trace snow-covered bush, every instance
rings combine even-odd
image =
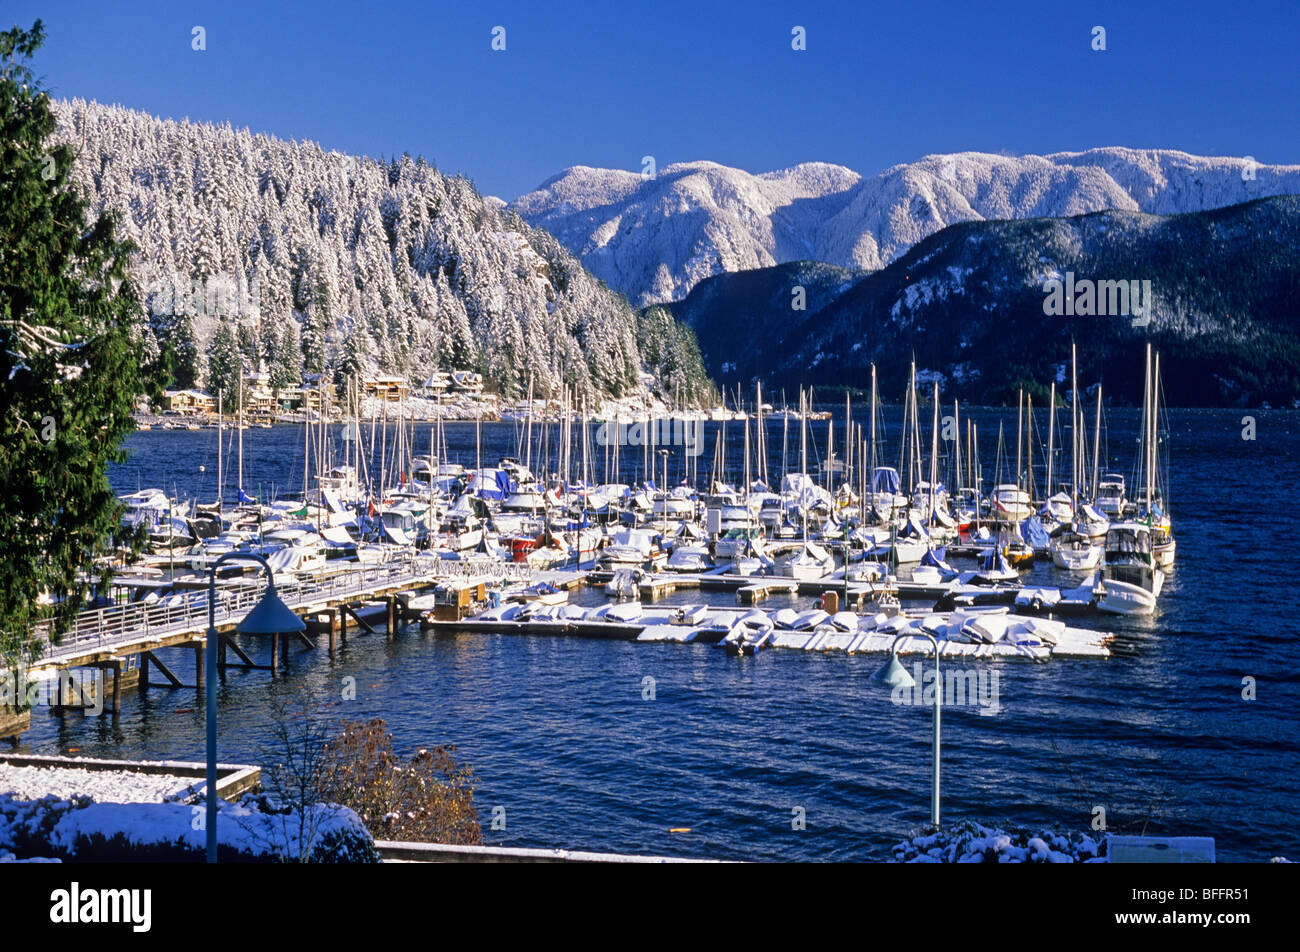
[[[93,803],[87,796],[64,801],[52,796],[33,801],[21,801],[0,794],[0,850],[10,851],[18,858],[42,856],[71,861],[200,861],[205,857],[206,834],[202,827],[203,807],[176,803]],[[218,831],[218,858],[222,861],[263,862],[296,861],[304,857],[309,862],[379,862],[371,836],[355,812],[334,804],[318,804],[303,815],[263,812],[256,801],[247,798],[236,805],[219,801]],[[311,831],[309,838],[299,835],[303,829]]]
[[[909,863],[1022,863],[1049,862],[1053,863],[1108,862],[1106,837],[1097,839],[1086,833],[1076,832],[1065,834],[1049,831],[992,828],[970,821],[960,821],[952,826],[915,835],[893,847],[895,861]]]

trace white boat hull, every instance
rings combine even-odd
[[[1153,555],[1159,568],[1169,568],[1174,564],[1176,551],[1176,542],[1171,538],[1164,544],[1156,545],[1153,549]]]
[[[1151,615],[1155,610],[1158,594],[1138,585],[1112,580],[1105,580],[1100,583],[1095,591],[1097,596],[1097,609],[1112,614],[1133,615]]]
[[[1069,571],[1090,571],[1096,568],[1100,562],[1102,551],[1101,547],[1093,545],[1084,547],[1072,546],[1052,547],[1051,552],[1053,562],[1056,567]]]

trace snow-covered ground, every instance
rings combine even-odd
[[[78,795],[88,796],[100,803],[161,803],[189,788],[197,779],[172,775],[148,774],[122,770],[89,770],[76,768],[17,765],[0,762],[0,794],[12,794],[16,799],[35,800],[47,795],[68,799]]]

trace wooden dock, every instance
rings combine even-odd
[[[795,594],[798,590],[798,584],[792,579],[778,579],[769,577],[754,581],[736,588],[736,600],[739,605],[755,605],[765,600],[773,594]]]
[[[307,650],[317,647],[313,638],[325,638],[332,652],[351,626],[376,634],[381,626],[391,637],[408,618],[398,596],[431,588],[448,579],[483,576],[508,582],[534,577],[525,566],[491,560],[449,560],[419,556],[397,561],[366,565],[294,582],[277,584],[277,593],[286,606],[307,621],[308,630],[283,637],[271,634],[269,664],[256,661],[234,638],[237,626],[264,594],[267,582],[260,574],[219,582],[214,616],[218,642],[218,670],[234,667],[278,671],[282,655],[287,656],[291,643],[300,642]],[[42,650],[26,663],[27,683],[54,681],[70,669],[97,669],[104,674],[105,713],[120,713],[122,691],[133,686],[202,689],[209,610],[206,588],[181,596],[173,596],[155,604],[136,603],[85,611],[56,644],[50,641],[47,627],[35,630]],[[194,667],[190,684],[156,654],[165,647],[192,651]],[[14,739],[30,726],[30,710],[0,712],[0,738]],[[88,706],[86,696],[66,698],[60,682],[55,709]],[[153,670],[164,680],[150,680]]]

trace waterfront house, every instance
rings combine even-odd
[[[279,388],[275,394],[275,401],[282,410],[301,410],[318,411],[321,406],[321,395],[318,389],[298,387]]]
[[[168,409],[180,414],[191,415],[207,414],[215,412],[215,399],[212,395],[202,391],[190,389],[184,390],[172,390],[164,391],[164,398]]]
[[[451,371],[450,376],[450,389],[455,392],[466,393],[478,393],[482,391],[483,385],[483,379],[480,374],[470,371]]]
[[[252,415],[271,415],[275,412],[276,404],[275,393],[270,386],[270,374],[260,371],[245,376],[245,382],[248,387],[248,402],[245,410]]]
[[[375,375],[362,379],[363,393],[368,396],[374,396],[389,402],[397,402],[403,399],[408,395],[409,387],[404,379],[396,375]]]
[[[441,399],[450,386],[451,381],[448,372],[435,370],[420,383],[418,390],[419,396],[435,399]]]

